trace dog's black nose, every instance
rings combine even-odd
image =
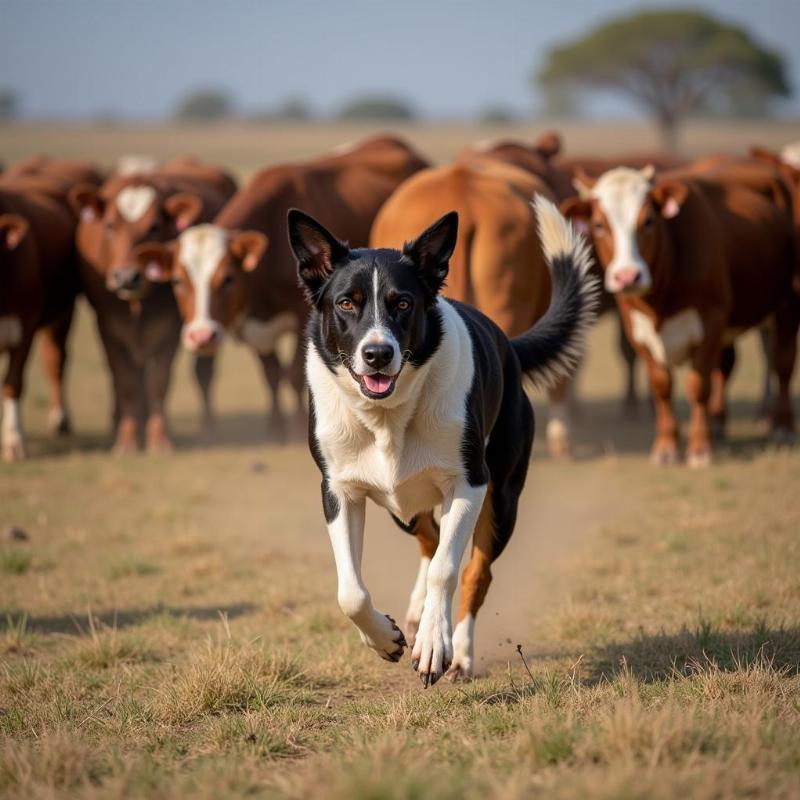
[[[391,344],[379,343],[374,344],[367,344],[362,349],[362,357],[366,364],[375,369],[379,370],[391,362],[394,356],[394,348]]]

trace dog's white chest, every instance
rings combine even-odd
[[[461,425],[456,424],[442,427],[438,432],[425,436],[414,430],[408,431],[401,442],[380,436],[367,443],[363,441],[355,446],[338,446],[333,442],[320,442],[327,458],[331,482],[348,491],[364,494],[402,520],[407,521],[422,511],[429,510],[441,503],[443,492],[463,469],[460,456]]]
[[[631,311],[631,328],[634,341],[646,347],[657,362],[664,366],[678,366],[688,358],[693,348],[701,342],[703,337],[703,325],[699,314],[695,308],[689,308],[663,321],[660,330],[656,330],[650,318],[645,314],[636,310]]]

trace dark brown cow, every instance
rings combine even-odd
[[[776,329],[774,362],[780,387],[772,422],[776,438],[792,436],[793,424],[789,387],[795,359],[800,300],[790,289],[796,247],[791,222],[772,200],[720,175],[703,175],[687,170],[667,172],[654,181],[654,169],[617,168],[581,185],[584,198],[563,203],[564,213],[587,224],[604,271],[606,289],[616,295],[628,337],[647,365],[657,408],[657,431],[652,453],[655,463],[669,463],[677,457],[678,429],[671,405],[671,368],[687,360],[691,366],[687,389],[692,411],[688,443],[688,465],[697,467],[709,464],[711,455],[709,409],[713,372],[720,366],[723,347],[741,333],[774,315]]]
[[[138,267],[137,251],[145,242],[169,240],[194,223],[211,220],[233,193],[236,185],[222,169],[184,158],[144,175],[112,175],[100,189],[83,185],[72,190],[71,199],[81,216],[77,237],[83,290],[97,314],[98,328],[112,377],[115,405],[115,452],[126,453],[136,449],[140,435],[141,409],[146,408],[145,440],[148,451],[157,452],[172,449],[164,416],[164,402],[169,384],[171,366],[180,338],[180,320],[173,295],[168,287],[149,281]],[[208,388],[213,365],[208,359],[196,364],[207,420],[212,416]]]
[[[279,437],[285,433],[285,423],[277,398],[282,369],[275,352],[276,341],[283,333],[301,330],[308,308],[297,285],[296,266],[286,235],[286,214],[289,207],[300,207],[348,239],[352,246],[366,246],[374,215],[400,182],[427,164],[401,140],[390,136],[378,136],[312,161],[268,168],[258,173],[218,214],[213,225],[200,225],[183,233],[173,247],[148,247],[140,253],[141,266],[152,274],[160,268],[163,280],[172,279],[183,322],[183,344],[193,352],[214,352],[227,330],[252,347],[258,356],[273,397],[270,433]],[[289,368],[289,378],[299,400],[295,429],[307,429],[305,406],[302,400],[304,383],[303,354],[299,347]]]
[[[25,367],[36,330],[41,330],[41,351],[46,374],[50,385],[49,425],[54,431],[65,432],[70,428],[63,393],[63,380],[66,361],[66,343],[78,288],[74,241],[76,218],[69,206],[66,195],[70,178],[63,174],[49,176],[43,159],[38,172],[32,165],[23,170],[13,167],[0,178],[0,351],[8,351],[9,359],[3,386],[2,452],[5,461],[19,460],[26,457],[19,405],[23,389]],[[78,175],[83,180],[96,176],[89,170]]]

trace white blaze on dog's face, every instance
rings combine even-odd
[[[182,341],[185,348],[193,352],[208,354],[214,352],[224,338],[225,331],[242,315],[246,307],[246,290],[244,273],[255,269],[267,248],[267,237],[255,231],[233,232],[212,224],[203,224],[185,230],[172,245],[143,245],[136,254],[140,267],[149,281],[156,282],[171,280],[183,322]]]
[[[452,213],[443,217],[402,250],[351,250],[310,217],[294,209],[289,216],[290,241],[299,265],[299,274],[316,314],[320,315],[319,341],[312,342],[330,369],[339,375],[344,386],[356,390],[369,400],[378,401],[391,397],[405,364],[423,358],[427,331],[426,313],[435,302],[447,272],[447,263],[455,245],[458,216]]]
[[[590,184],[578,179],[575,183],[583,199],[565,203],[564,211],[590,232],[600,262],[605,272],[605,289],[612,293],[642,295],[652,291],[656,278],[653,271],[657,258],[665,221],[677,216],[687,193],[686,186],[677,181],[661,181],[653,184],[654,168],[649,166],[639,170],[623,167],[612,169]]]

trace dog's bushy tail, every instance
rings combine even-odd
[[[554,204],[538,193],[532,203],[537,216],[541,244],[551,273],[552,285],[551,301],[547,312],[527,331],[511,340],[511,344],[519,359],[523,370],[535,385],[550,388],[560,379],[572,375],[583,352],[587,330],[595,320],[599,293],[598,281],[590,272],[592,259],[587,242],[562,215]]]

